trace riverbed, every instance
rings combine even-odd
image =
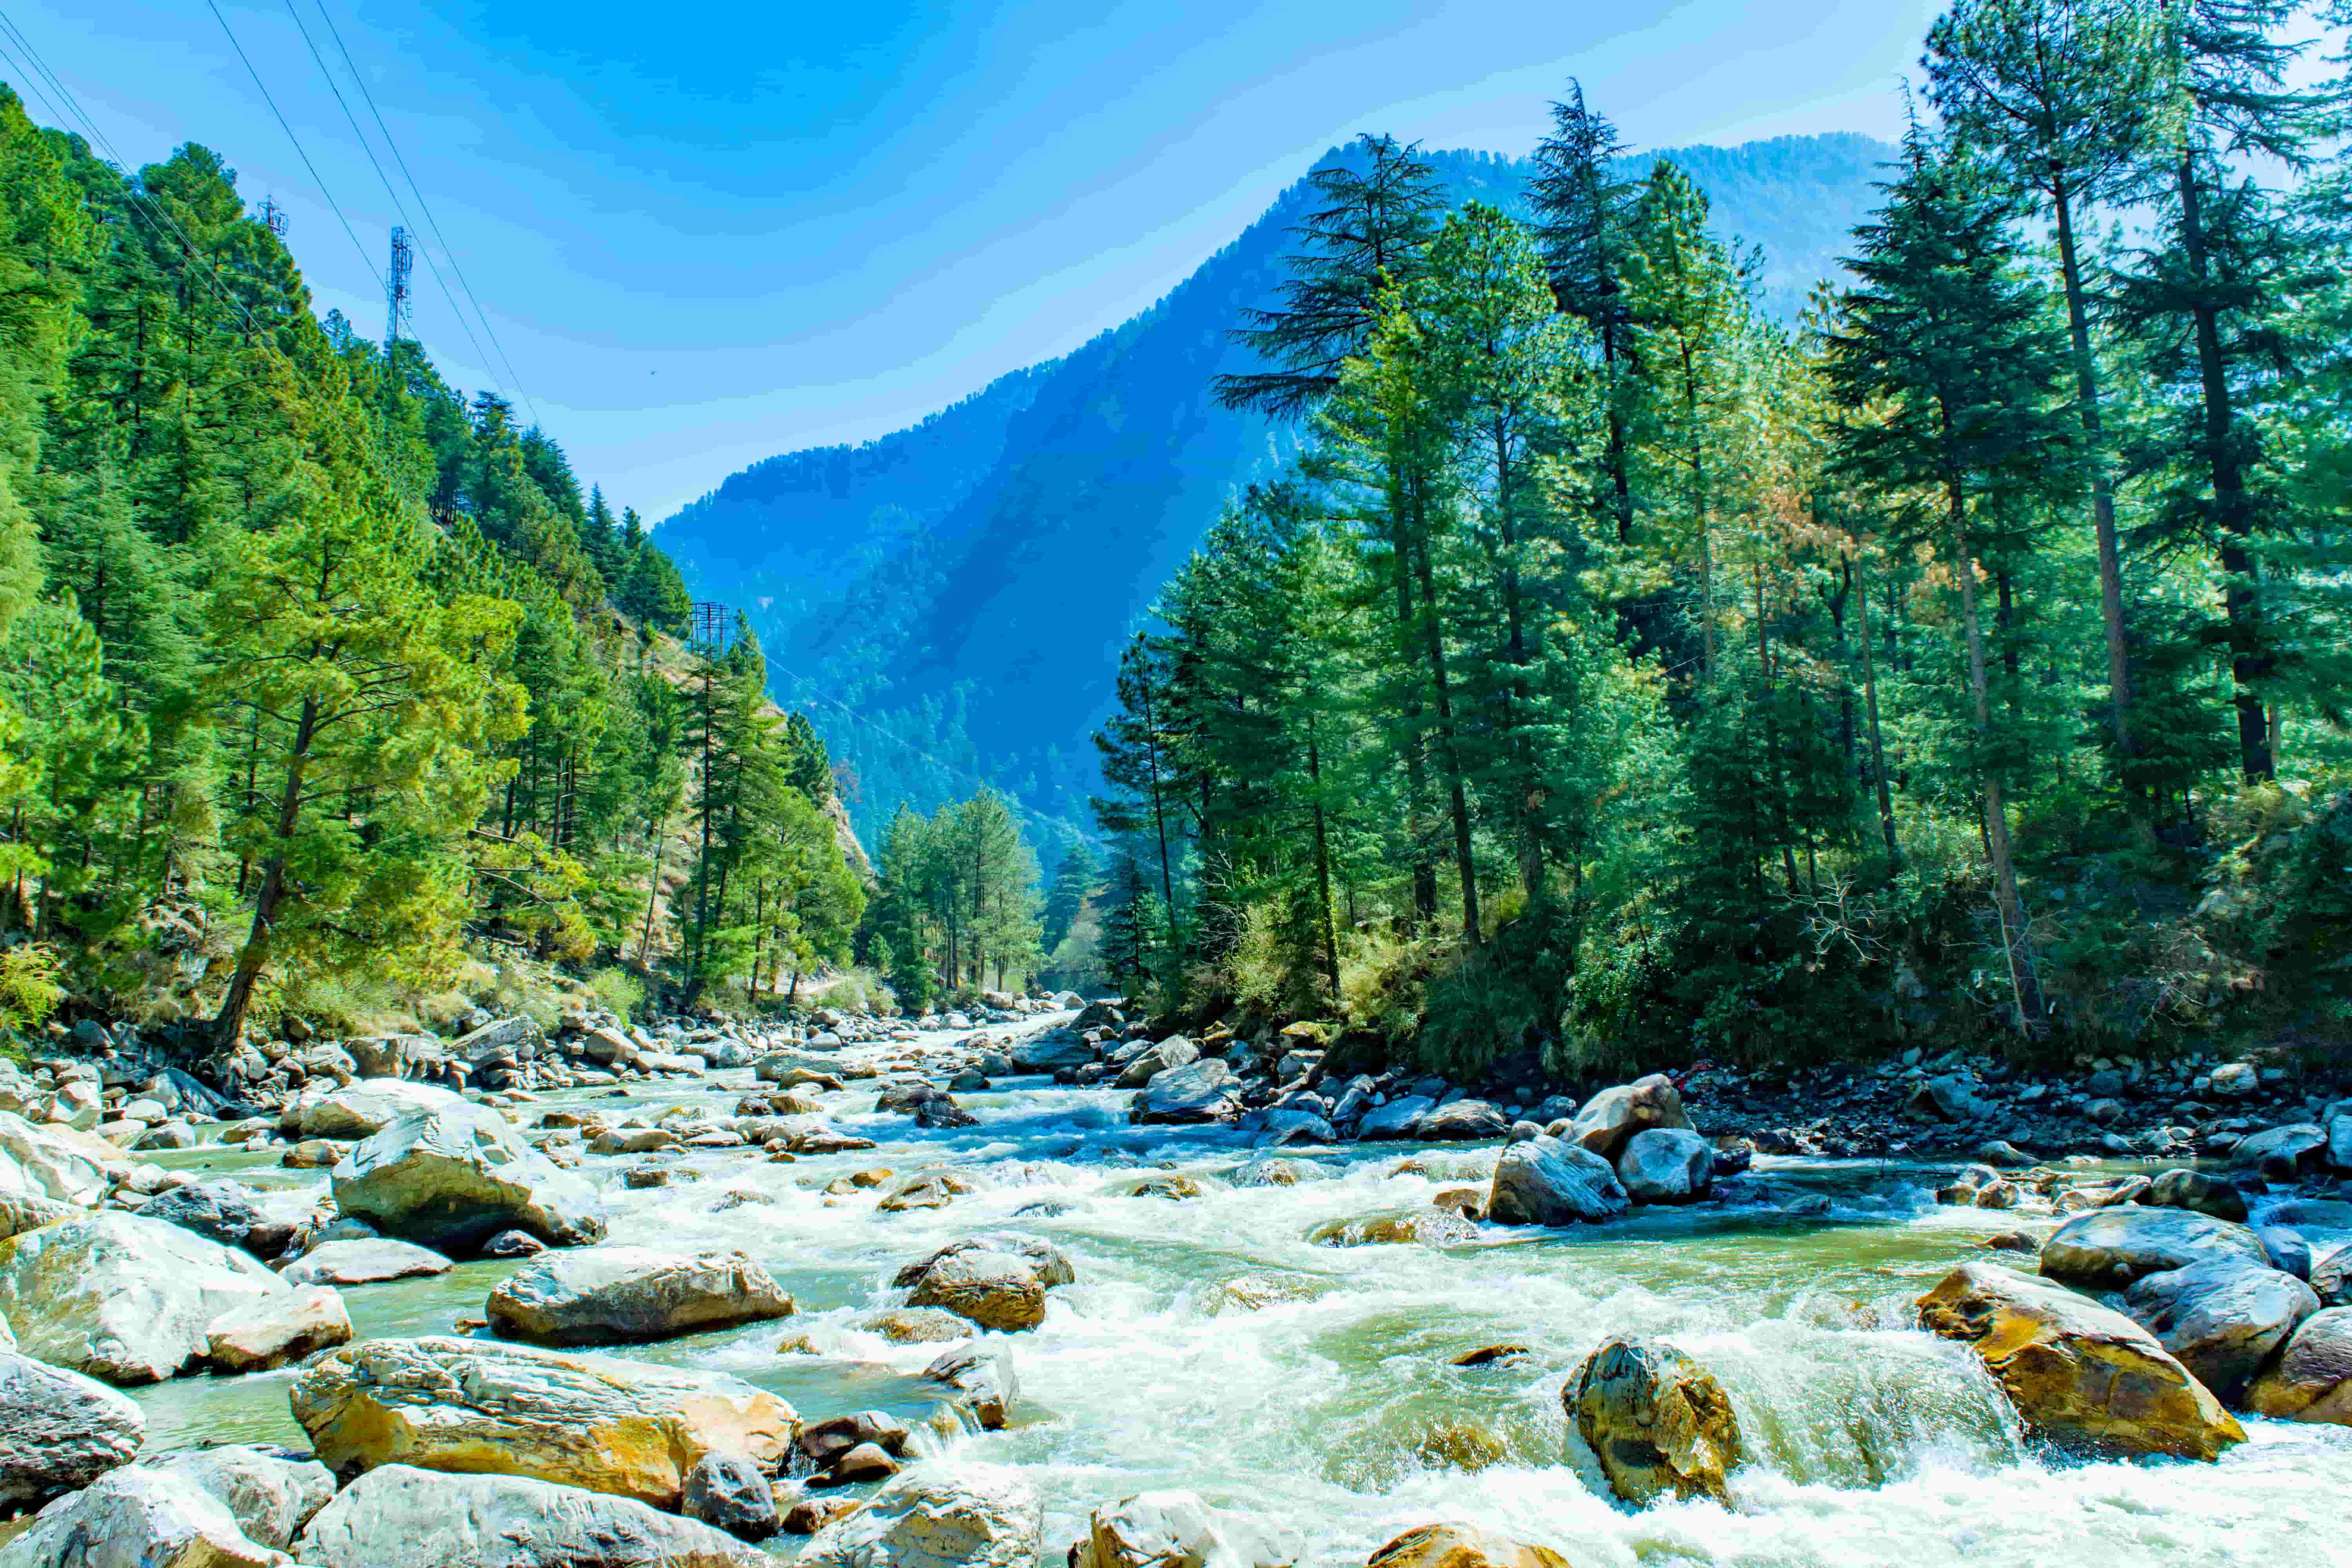
[[[1128,1093],[1017,1078],[957,1099],[979,1124],[930,1131],[875,1110],[870,1081],[821,1097],[835,1124],[878,1147],[776,1164],[746,1149],[666,1155],[669,1186],[630,1190],[620,1176],[645,1158],[587,1158],[581,1171],[601,1186],[613,1243],[741,1249],[796,1298],[795,1318],[615,1352],[728,1372],[786,1395],[808,1418],[873,1407],[922,1413],[908,1380],[944,1347],[893,1344],[852,1321],[904,1298],[889,1282],[898,1266],[972,1231],[1013,1227],[1050,1237],[1075,1260],[1078,1282],[1051,1290],[1042,1328],[1007,1337],[1022,1396],[1009,1429],[933,1440],[934,1463],[1015,1466],[1045,1500],[1045,1559],[1055,1564],[1098,1502],[1168,1487],[1270,1516],[1300,1538],[1317,1568],[1353,1568],[1402,1530],[1437,1520],[1466,1520],[1560,1552],[1571,1564],[1972,1565],[2250,1564],[2283,1568],[2352,1563],[2352,1429],[2243,1418],[2249,1439],[2218,1462],[2082,1463],[2037,1451],[1970,1351],[1910,1329],[1913,1299],[2021,1216],[1933,1204],[1949,1165],[1759,1159],[1757,1173],[1811,1212],[1706,1206],[1559,1231],[1486,1226],[1466,1245],[1328,1247],[1306,1239],[1318,1224],[1417,1205],[1491,1168],[1493,1147],[1383,1144],[1282,1151],[1295,1184],[1267,1184],[1243,1134],[1129,1125]],[[1560,1391],[1591,1349],[1620,1331],[1664,1335],[1716,1373],[1732,1399],[1750,1456],[1732,1478],[1733,1504],[1618,1505],[1561,1410]],[[140,1391],[153,1449],[236,1439],[308,1447],[287,1408],[288,1373],[187,1378]],[[480,1260],[436,1278],[345,1289],[359,1336],[448,1333],[515,1265]],[[731,1109],[751,1075],[733,1070],[694,1084],[567,1091],[511,1111],[524,1126],[555,1104],[652,1117],[677,1104]],[[856,1171],[948,1166],[981,1174],[987,1185],[940,1210],[879,1214],[875,1191],[828,1198],[824,1186]],[[290,1218],[324,1193],[327,1173],[284,1171],[265,1156],[196,1150],[166,1163],[265,1184]],[[1181,1200],[1134,1194],[1145,1176],[1191,1175],[1202,1195]],[[1525,1347],[1479,1368],[1453,1365],[1456,1357],[1495,1344]],[[893,1059],[905,1047],[851,1047],[843,1059]],[[778,1343],[803,1335],[820,1354],[779,1354]]]

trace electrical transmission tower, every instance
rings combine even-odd
[[[385,348],[387,355],[401,335],[402,327],[408,318],[411,291],[410,282],[414,261],[410,237],[405,227],[395,226],[391,232],[390,263],[386,279],[387,320]]]
[[[288,231],[288,219],[284,209],[274,201],[274,196],[266,196],[259,205],[257,214],[267,230],[282,241]]]

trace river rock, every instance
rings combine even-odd
[[[83,1488],[103,1473],[137,1457],[145,1435],[144,1415],[134,1402],[91,1377],[0,1350],[0,1517],[39,1507],[51,1498]]]
[[[1163,1072],[1198,1061],[1202,1058],[1198,1047],[1183,1036],[1176,1036],[1143,1049],[1124,1065],[1116,1080],[1117,1088],[1139,1089]]]
[[[24,1353],[119,1384],[161,1381],[187,1369],[207,1353],[207,1325],[235,1307],[286,1293],[288,1287],[254,1258],[173,1225],[126,1213],[107,1212],[69,1219],[0,1242],[0,1311],[15,1331]]]
[[[348,1287],[446,1273],[452,1266],[449,1258],[436,1252],[405,1242],[379,1237],[330,1241],[317,1247],[281,1270],[278,1277],[290,1286],[322,1285]]]
[[[1200,1123],[1224,1120],[1236,1109],[1240,1089],[1231,1067],[1223,1058],[1211,1057],[1161,1072],[1134,1096],[1129,1119],[1138,1124],[1179,1124]]]
[[[2214,1257],[2233,1257],[2266,1267],[2266,1257],[2259,1238],[2245,1226],[2180,1209],[2127,1206],[2090,1211],[2069,1219],[2046,1239],[2040,1257],[2040,1271],[2050,1278],[2091,1288],[2121,1288],[2144,1275],[2180,1268]]]
[[[927,1366],[921,1375],[922,1380],[947,1391],[946,1404],[967,1414],[983,1431],[1003,1428],[1018,1402],[1018,1384],[1010,1356],[1000,1350],[964,1346],[944,1352]]]
[[[245,1184],[224,1177],[189,1183],[159,1194],[141,1210],[142,1216],[175,1225],[225,1247],[241,1247],[255,1229],[267,1222],[260,1192]]]
[[[1586,1359],[1573,1384],[1562,1390],[1563,1405],[1619,1497],[1639,1507],[1669,1494],[1679,1499],[1705,1498],[1728,1505],[1727,1472],[1740,1463],[1743,1454],[1739,1427],[1727,1397],[1713,1375],[1679,1350],[1656,1340],[1619,1337],[1606,1342]]]
[[[1307,1231],[1307,1239],[1315,1245],[1338,1247],[1408,1244],[1429,1246],[1458,1245],[1475,1239],[1477,1227],[1462,1215],[1431,1205],[1412,1208],[1381,1211],[1360,1215],[1345,1215],[1321,1222]]]
[[[2265,1224],[2289,1226],[2306,1232],[2352,1232],[2352,1201],[2327,1199],[2296,1199],[2278,1205],[2265,1215]]]
[[[2279,1419],[2352,1426],[2352,1307],[2336,1307],[2305,1317],[2290,1339],[2282,1353],[2253,1380],[2247,1392],[2248,1407],[2259,1414]]]
[[[1643,1131],[1656,1128],[1689,1128],[1675,1085],[1663,1074],[1653,1074],[1631,1083],[1604,1089],[1591,1097],[1577,1114],[1567,1135],[1570,1141],[1607,1161],[1613,1161],[1627,1142]]]
[[[42,1196],[27,1194],[0,1194],[0,1241],[84,1212],[79,1208]]]
[[[908,1300],[910,1307],[940,1307],[984,1328],[1011,1331],[1033,1329],[1045,1321],[1045,1286],[1035,1267],[1026,1258],[1013,1253],[982,1249],[968,1249],[943,1254],[922,1270]]]
[[[246,1536],[229,1508],[189,1478],[160,1468],[127,1465],[100,1476],[87,1488],[52,1501],[27,1530],[0,1548],[0,1568],[282,1568],[294,1559]]]
[[[1577,1143],[1546,1135],[1508,1144],[1496,1163],[1486,1212],[1497,1224],[1559,1226],[1605,1219],[1624,1211],[1631,1201],[1607,1159]]]
[[[2131,1320],[2065,1289],[1988,1264],[1968,1263],[1956,1269],[1917,1302],[1920,1325],[1932,1333],[1970,1344],[2031,1428],[2058,1444],[2125,1454],[2163,1454],[2209,1460],[2244,1438],[2244,1432],[2208,1391],[2154,1337]]]
[[[2261,1365],[2321,1303],[2307,1283],[2281,1271],[2232,1258],[2210,1259],[2179,1269],[2144,1276],[2131,1286],[2125,1300],[2129,1315],[2158,1337],[2166,1348],[2223,1401],[2234,1403]]]
[[[289,1549],[302,1528],[336,1493],[333,1478],[324,1466],[252,1445],[230,1445],[173,1454],[148,1468],[190,1481],[226,1507],[246,1537],[264,1546],[282,1551]]]
[[[932,1464],[911,1467],[883,1486],[864,1508],[831,1522],[814,1535],[794,1562],[797,1568],[1034,1568],[1042,1542],[1043,1510],[1034,1489],[1014,1471],[998,1466]]]
[[[1080,1041],[1048,1038],[1026,1042],[1013,1048],[1010,1056],[1020,1072],[1034,1074],[1071,1070],[1092,1064],[1097,1058],[1096,1048]]]
[[[410,1079],[430,1071],[445,1059],[445,1047],[436,1037],[422,1034],[400,1034],[349,1038],[342,1043],[358,1073],[366,1079]]]
[[[486,1312],[497,1333],[547,1344],[581,1345],[650,1341],[790,1316],[794,1302],[764,1269],[740,1252],[687,1255],[643,1247],[603,1247],[577,1251],[543,1253],[491,1290]]]
[[[37,1127],[15,1113],[0,1111],[0,1195],[29,1195],[86,1209],[104,1199],[112,1185],[108,1167],[121,1156],[97,1141],[79,1138],[59,1127]]]
[[[912,1436],[905,1424],[881,1411],[866,1411],[803,1424],[796,1438],[798,1447],[819,1470],[827,1469],[847,1454],[859,1447],[873,1446],[892,1457],[906,1458]]]
[[[2233,1223],[2243,1223],[2249,1215],[2243,1194],[2232,1184],[2206,1173],[2182,1168],[2164,1172],[2155,1178],[2144,1201],[2151,1205],[2188,1210]]]
[[[1628,1139],[1614,1165],[1628,1197],[1635,1204],[1685,1204],[1705,1197],[1713,1184],[1714,1151],[1699,1134],[1683,1128],[1651,1128]]]
[[[1420,1118],[1414,1135],[1423,1140],[1436,1142],[1460,1142],[1506,1137],[1511,1126],[1499,1107],[1487,1100],[1465,1098],[1438,1106]]]
[[[408,1114],[436,1112],[465,1104],[461,1095],[434,1085],[393,1079],[373,1079],[341,1087],[314,1098],[307,1094],[296,1100],[281,1121],[281,1129],[303,1137],[358,1140],[368,1138]]]
[[[332,1192],[341,1212],[371,1223],[388,1236],[462,1256],[501,1230],[519,1227],[554,1246],[585,1245],[601,1239],[605,1230],[589,1184],[535,1152],[503,1117],[486,1107],[465,1104],[407,1115],[361,1142],[333,1169]]]
[[[1036,1271],[1042,1283],[1048,1288],[1076,1283],[1076,1274],[1073,1262],[1060,1247],[1043,1237],[1018,1231],[995,1231],[981,1233],[952,1242],[915,1262],[900,1268],[892,1283],[900,1288],[912,1288],[930,1267],[953,1254],[971,1251],[991,1251],[1013,1254],[1026,1260]]]
[[[2327,1122],[2328,1134],[2327,1161],[2332,1168],[2340,1173],[2352,1173],[2352,1110],[2335,1114]]]
[[[1366,1110],[1358,1128],[1359,1137],[1365,1141],[1403,1140],[1417,1137],[1423,1120],[1436,1108],[1436,1101],[1428,1096],[1404,1095],[1391,1100],[1387,1104]]]
[[[206,1328],[208,1359],[220,1371],[236,1373],[269,1370],[299,1361],[318,1351],[350,1342],[353,1326],[339,1292],[329,1285],[317,1285],[242,1305],[214,1320]]]
[[[708,1452],[738,1452],[766,1468],[781,1463],[797,1419],[785,1401],[733,1377],[593,1356],[566,1355],[494,1341],[436,1338],[369,1340],[331,1352],[294,1381],[289,1402],[320,1460],[344,1478],[387,1464],[524,1476],[636,1499],[667,1510],[678,1506],[687,1472]]]
[[[758,1467],[740,1455],[713,1453],[698,1461],[687,1478],[680,1510],[685,1516],[746,1541],[763,1541],[777,1533],[780,1523],[772,1485]]]
[[[1285,1568],[1299,1560],[1299,1544],[1268,1522],[1249,1515],[1212,1508],[1194,1491],[1169,1490],[1142,1493],[1097,1507],[1090,1517],[1087,1535],[1073,1545],[1066,1558],[1070,1568]]]
[[[2232,1165],[2253,1171],[2272,1180],[2293,1182],[2321,1169],[2326,1162],[2327,1136],[2316,1124],[2295,1124],[2273,1129],[2245,1138],[2230,1152]]]
[[[1370,1557],[1368,1568],[1572,1568],[1565,1558],[1547,1547],[1523,1543],[1470,1524],[1439,1523],[1421,1527],[1388,1542]]]
[[[388,1464],[352,1481],[311,1522],[299,1544],[299,1562],[324,1568],[774,1568],[775,1559],[705,1523],[666,1513],[634,1500],[505,1474],[448,1474]]]

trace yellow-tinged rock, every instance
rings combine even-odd
[[[1607,1341],[1585,1361],[1576,1380],[1562,1390],[1563,1405],[1620,1498],[1641,1507],[1668,1494],[1680,1499],[1704,1498],[1728,1505],[1727,1472],[1742,1461],[1741,1433],[1728,1397],[1714,1376],[1683,1352],[1656,1340],[1619,1337]]]
[[[739,1454],[767,1468],[783,1461],[796,1426],[796,1414],[786,1401],[736,1378],[599,1356],[562,1354],[494,1341],[430,1337],[369,1341],[344,1347],[309,1368],[290,1388],[291,1412],[310,1435],[317,1457],[345,1479],[385,1463],[463,1473],[518,1475],[627,1497],[674,1511],[693,1465],[711,1451]]]
[[[1422,1527],[1393,1539],[1372,1554],[1368,1568],[1572,1568],[1568,1560],[1549,1548],[1520,1542],[1469,1524],[1442,1523]]]
[[[2162,1454],[2210,1461],[2246,1436],[2237,1421],[2151,1334],[2128,1319],[2066,1289],[1991,1265],[1971,1262],[1956,1269],[1916,1303],[1921,1328],[1971,1345],[2032,1430],[2055,1443],[2124,1454]]]

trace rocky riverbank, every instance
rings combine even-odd
[[[1667,1289],[1637,1312],[1555,1296],[1536,1258],[1679,1257],[1678,1272],[1783,1256],[1805,1236],[1902,1226],[1915,1285],[1853,1291],[1851,1326],[1801,1318],[1816,1383],[1837,1384],[1854,1357],[2005,1467],[2192,1458],[2227,1470],[2252,1431],[2338,1433],[2311,1462],[2352,1470],[2350,1108],[2252,1063],[2179,1070],[2093,1063],[2061,1081],[1956,1062],[1904,1063],[1831,1086],[1700,1071],[1538,1098],[1521,1087],[1331,1072],[1314,1034],[1160,1036],[1102,1004],[1083,1012],[1008,996],[982,1013],[892,1026],[844,1016],[784,1030],[628,1028],[585,1012],[546,1031],[490,1018],[446,1043],[295,1042],[215,1115],[169,1077],[60,1059],[0,1085],[0,1507],[22,1511],[0,1568],[99,1560],[194,1563],[741,1563],[794,1550],[815,1563],[1241,1563],[1517,1564],[1616,1561],[1613,1519],[1697,1507],[1728,1526],[1816,1473],[1864,1498],[1917,1464],[1901,1417],[1822,1413],[1759,1362],[1748,1330],[1791,1309]],[[1343,1386],[1387,1410],[1371,1447],[1339,1405],[1313,1427],[1272,1422],[1259,1467],[1337,1467],[1272,1510],[1202,1463],[1128,1465],[1123,1489],[1064,1458],[1062,1433],[1115,1416],[1165,1451],[1286,1378],[1244,1368],[1265,1339],[1403,1289],[1451,1303],[1404,1347],[1360,1319],[1378,1351]],[[2203,1162],[2113,1161],[2083,1110],[2115,1073],[2132,1112],[2104,1125],[2182,1127]],[[190,1450],[202,1423],[151,1429],[158,1392],[181,1386],[280,1438]],[[1608,1505],[1573,1528],[1525,1517],[1471,1478],[1509,1470]],[[1885,1175],[1778,1152],[1782,1132],[1904,1142]],[[1136,1382],[1171,1336],[1211,1358]],[[124,1134],[179,1119],[196,1147]],[[1330,1342],[1286,1375],[1304,1389],[1338,1350]],[[2177,1091],[2211,1096],[2217,1114],[2175,1117]],[[1924,1145],[1986,1157],[1965,1167],[1918,1162]]]

